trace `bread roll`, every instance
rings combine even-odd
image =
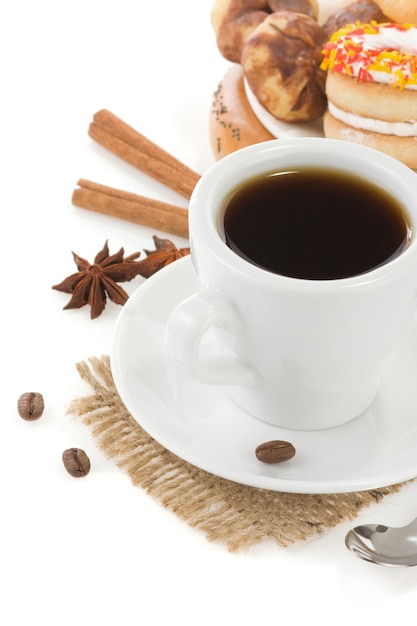
[[[306,14],[317,19],[319,9],[317,0],[214,0],[211,12],[211,21],[216,37],[218,49],[225,58],[234,63],[240,63],[243,44],[256,27],[260,24],[272,13],[283,10],[289,10]]]
[[[307,15],[290,11],[282,11],[271,14],[259,25],[247,39],[242,49],[241,62],[245,78],[252,92],[263,107],[277,119],[288,122],[309,122],[321,118],[326,108],[325,74],[320,68],[322,57],[322,49],[325,39],[324,31],[315,20]]]
[[[410,23],[417,24],[417,2],[414,0],[376,0],[382,11],[392,20],[399,23],[405,22]]]

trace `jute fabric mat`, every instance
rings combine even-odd
[[[149,436],[129,413],[118,395],[112,376],[109,357],[103,356],[78,363],[76,367],[81,377],[91,388],[93,394],[72,400],[67,412],[74,416],[89,428],[100,450],[122,470],[128,474],[134,486],[138,486],[162,505],[193,527],[202,531],[209,541],[220,542],[233,552],[247,549],[267,539],[273,540],[280,548],[320,534],[342,522],[354,519],[361,509],[381,501],[386,495],[398,492],[404,483],[373,490],[343,494],[318,495],[285,493],[255,488],[230,481],[206,472],[184,461],[167,450]]]

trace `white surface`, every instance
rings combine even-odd
[[[357,624],[386,624],[413,616],[417,598],[417,569],[388,571],[355,559],[344,547],[344,535],[352,523],[341,524],[322,537],[281,551],[268,542],[246,554],[229,554],[221,545],[214,545],[150,499],[96,449],[87,429],[65,413],[74,396],[89,393],[74,368],[77,361],[109,352],[112,333],[120,307],[110,303],[101,317],[91,322],[88,309],[62,311],[69,297],[50,288],[74,270],[71,249],[90,261],[108,238],[111,252],[124,245],[127,254],[152,246],[152,231],[72,207],[71,194],[79,177],[186,205],[178,197],[97,146],[86,133],[94,112],[106,107],[201,173],[213,162],[206,128],[213,92],[228,65],[218,54],[209,21],[210,1],[106,2],[76,0],[59,6],[50,0],[4,4],[1,13],[2,100],[1,105],[2,226],[0,232],[5,284],[1,293],[2,334],[1,485],[1,624],[86,625],[182,624],[187,625],[282,623],[281,613],[309,624],[333,624],[343,618]],[[405,523],[417,514],[417,484],[363,512],[356,522]],[[84,480],[70,478],[61,465],[61,451],[70,446],[84,447],[92,461],[92,471]],[[44,394],[46,410],[37,423],[25,423],[16,413],[18,395],[30,389]],[[132,294],[140,282],[139,277],[125,287]]]
[[[116,386],[125,405],[147,432],[176,455],[205,470],[231,480],[265,489],[299,493],[336,493],[377,488],[407,480],[417,476],[417,396],[408,383],[408,376],[416,376],[417,355],[414,349],[417,341],[417,320],[387,364],[379,394],[369,409],[361,416],[340,427],[319,431],[294,431],[264,423],[243,411],[229,397],[224,387],[206,385],[195,382],[167,354],[164,337],[166,325],[173,308],[201,288],[189,256],[154,275],[133,294],[123,308],[116,323],[111,352],[111,363]],[[263,441],[278,440],[292,441],[298,453],[290,462],[279,465],[266,465],[258,462],[254,454],[255,447]]]

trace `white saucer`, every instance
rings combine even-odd
[[[306,432],[285,430],[259,421],[248,415],[235,405],[223,388],[203,385],[193,381],[165,355],[164,330],[167,319],[175,305],[196,291],[199,285],[189,256],[160,271],[140,286],[123,307],[115,326],[111,354],[111,363],[116,387],[126,407],[139,424],[159,443],[183,459],[211,473],[240,483],[271,490],[302,493],[332,493],[365,490],[391,485],[417,476],[417,319],[387,365],[378,397],[366,413],[344,426],[323,431]],[[276,465],[263,464],[256,459],[254,451],[257,445],[270,439],[284,439],[292,442],[296,448],[296,456],[289,461]]]

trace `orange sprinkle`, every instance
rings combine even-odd
[[[361,40],[363,36],[380,34],[382,29],[394,29],[401,32],[414,28],[416,32],[416,50],[417,48],[417,28],[411,24],[398,24],[394,23],[382,24],[372,22],[368,24],[357,23],[348,25],[334,33],[324,46],[323,51],[324,56],[321,67],[325,72],[329,69],[351,76],[356,75],[359,81],[376,81],[375,73],[380,73],[390,76],[389,83],[402,89],[408,86],[417,85],[417,54],[404,53],[400,50],[392,49],[365,48]]]

